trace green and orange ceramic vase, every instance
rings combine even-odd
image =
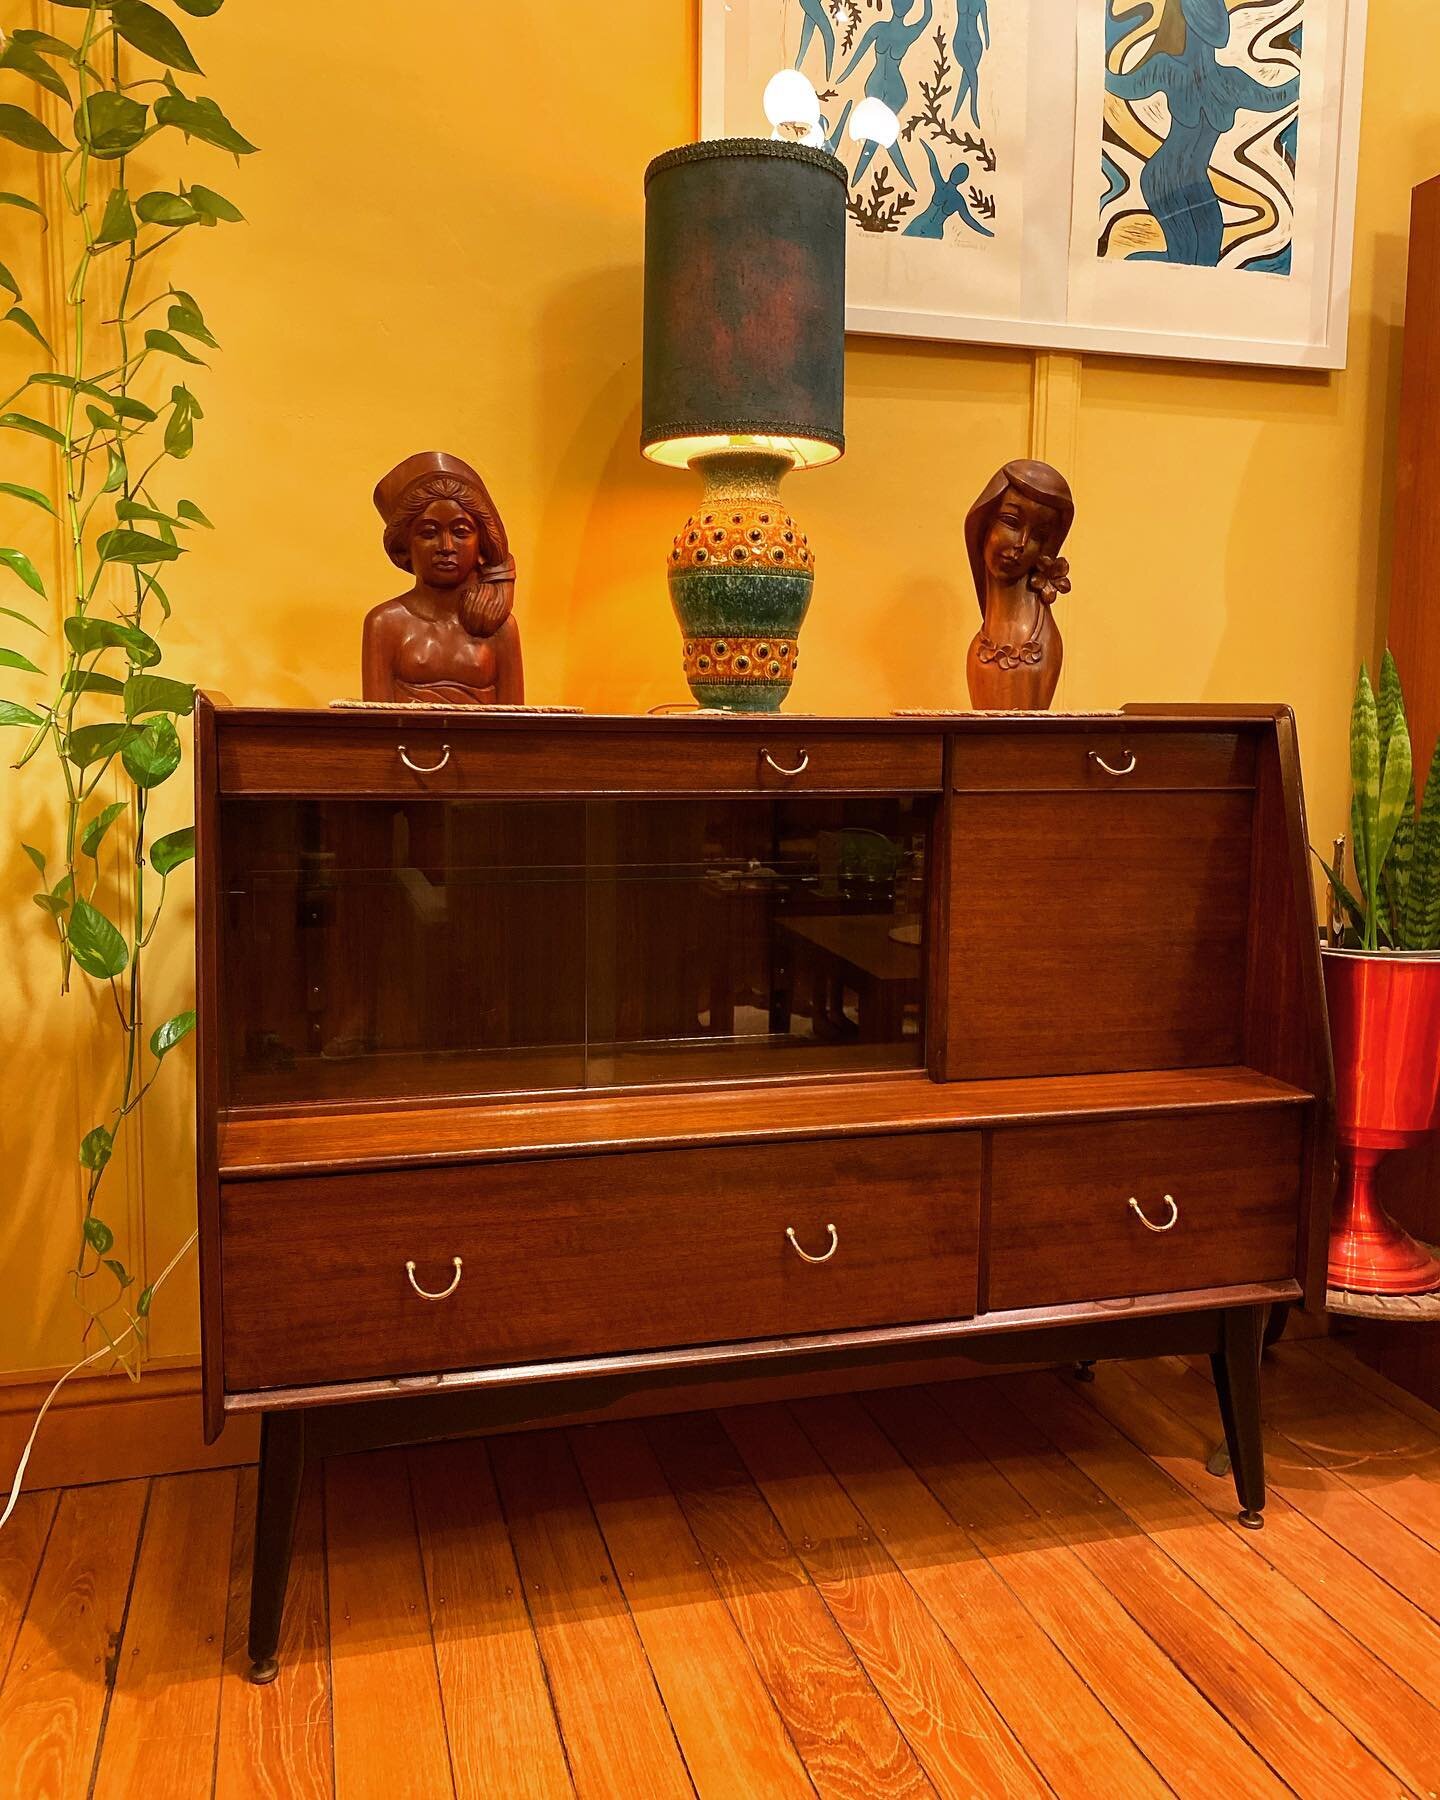
[[[681,630],[685,677],[692,694],[702,707],[749,711],[777,711],[789,691],[798,659],[798,637],[813,590],[813,558],[806,536],[779,498],[779,480],[790,465],[788,459],[773,454],[732,451],[698,459],[706,484],[701,506],[686,522],[672,544],[668,579],[671,602]]]

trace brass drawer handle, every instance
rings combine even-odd
[[[450,760],[451,748],[449,742],[442,745],[442,751],[439,761],[431,765],[425,765],[415,762],[408,754],[405,744],[398,745],[399,755],[405,766],[415,772],[425,774],[437,772],[445,768]]]
[[[828,1223],[826,1229],[830,1238],[829,1248],[821,1255],[811,1255],[799,1243],[793,1227],[786,1227],[786,1237],[798,1255],[807,1263],[820,1264],[829,1261],[838,1248],[838,1235],[834,1223]]]
[[[436,1301],[448,1298],[456,1291],[462,1276],[462,1259],[458,1255],[453,1258],[453,1276],[448,1286],[443,1291],[433,1292],[422,1287],[416,1279],[416,1263],[412,1260],[408,1260],[405,1265],[408,1279],[413,1289],[420,1297]]]
[[[792,769],[776,761],[767,748],[762,748],[760,754],[764,762],[774,771],[783,777],[792,778],[803,773],[808,767],[810,761],[807,749],[801,748],[799,762]]]
[[[1133,772],[1137,766],[1137,759],[1133,751],[1129,750],[1125,753],[1128,759],[1124,766],[1118,767],[1110,765],[1100,753],[1092,750],[1089,754],[1090,758],[1102,770],[1113,777],[1123,777]]]
[[[1168,1220],[1163,1224],[1155,1224],[1147,1216],[1139,1201],[1132,1196],[1129,1201],[1129,1206],[1147,1229],[1157,1233],[1166,1232],[1173,1228],[1178,1221],[1179,1215],[1179,1208],[1172,1196],[1167,1193],[1163,1197],[1170,1213]]]

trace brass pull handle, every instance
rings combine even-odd
[[[431,765],[426,765],[415,762],[409,755],[404,744],[398,745],[399,754],[403,764],[414,772],[425,774],[437,772],[445,768],[450,759],[451,745],[447,743],[442,746],[440,760]]]
[[[793,1227],[786,1227],[786,1237],[798,1255],[807,1263],[820,1264],[829,1261],[838,1248],[838,1235],[834,1223],[828,1223],[826,1229],[830,1238],[829,1248],[821,1255],[811,1255],[799,1243]]]
[[[1102,770],[1113,777],[1120,777],[1128,775],[1134,771],[1137,765],[1137,759],[1133,751],[1126,750],[1127,761],[1123,767],[1112,766],[1096,751],[1089,752],[1090,759]]]
[[[774,771],[782,776],[792,778],[801,774],[808,768],[809,760],[808,750],[802,748],[800,752],[800,760],[792,769],[776,761],[767,748],[762,748],[760,754],[764,762]]]
[[[428,1290],[421,1286],[416,1278],[416,1264],[412,1259],[406,1262],[406,1273],[413,1290],[422,1298],[436,1301],[448,1298],[455,1292],[460,1282],[462,1271],[462,1259],[458,1255],[453,1258],[453,1275],[449,1284],[444,1290],[437,1292]]]
[[[1153,1223],[1147,1216],[1139,1201],[1132,1196],[1129,1201],[1129,1206],[1147,1229],[1157,1233],[1166,1232],[1173,1228],[1178,1221],[1179,1215],[1179,1208],[1172,1196],[1167,1193],[1163,1197],[1171,1215],[1164,1224]]]

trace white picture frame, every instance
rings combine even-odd
[[[897,145],[916,192],[904,221],[850,234],[846,328],[856,333],[1071,351],[1315,369],[1341,369],[1346,360],[1366,0],[882,0],[848,0],[858,14],[852,59],[872,25],[902,22],[907,36],[928,11],[927,28],[904,53],[905,115],[919,128]],[[1176,266],[1155,212],[1146,212],[1133,180],[1134,211],[1124,228],[1140,247],[1118,256],[1111,241],[1100,253],[1101,200],[1116,118],[1158,147],[1168,138],[1168,100],[1161,94],[1126,102],[1109,90],[1118,81],[1144,82],[1107,66],[1129,48],[1106,44],[1121,7],[1140,58],[1164,66],[1144,28],[1171,6],[1208,23],[1216,7],[1229,10],[1231,41],[1215,50],[1216,77],[1245,82],[1246,32],[1260,20],[1270,33],[1260,75],[1282,86],[1277,43],[1299,64],[1297,100],[1269,134],[1276,143],[1288,122],[1290,159],[1271,168],[1289,177],[1290,225],[1283,273],[1225,260],[1218,266]],[[769,135],[761,98],[769,75],[794,62],[804,21],[802,0],[701,0],[701,137]],[[972,186],[952,181],[953,192],[970,198],[969,218],[943,217],[940,243],[933,238],[935,201],[921,214],[923,156],[930,160],[937,202],[942,171],[925,145],[921,97],[936,32],[957,26],[961,6],[989,15],[985,54],[997,68],[972,123],[997,173],[957,160],[980,176]],[[855,175],[863,149],[835,128],[846,97],[838,47],[827,86],[820,38],[812,32],[804,66],[829,106],[822,127]],[[1226,198],[1223,137],[1210,175],[1228,245],[1250,231],[1255,209]],[[969,110],[945,117],[956,103],[947,89],[934,121],[963,147],[941,143],[942,161],[972,156]],[[873,153],[857,191],[867,199],[883,156]],[[1001,201],[989,240],[974,208]],[[1292,46],[1282,35],[1298,19],[1304,30]],[[883,191],[909,192],[893,170]],[[848,78],[851,91],[865,72],[863,62]],[[994,119],[993,146],[979,125]],[[880,64],[871,47],[871,84]]]

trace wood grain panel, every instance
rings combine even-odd
[[[232,1469],[156,1478],[151,1493],[104,1735],[104,1754],[91,1794],[94,1800],[128,1800],[145,1791],[178,1796],[210,1793],[214,1776],[237,1477]],[[186,1580],[176,1581],[176,1569],[185,1566]]]
[[[974,1134],[636,1154],[568,1163],[506,1163],[475,1171],[416,1171],[403,1181],[378,1174],[231,1186],[223,1190],[227,1386],[241,1388],[683,1344],[968,1315],[975,1310],[979,1147]],[[417,1294],[405,1271],[411,1259],[425,1288],[444,1290],[459,1256],[461,1280],[450,1298],[435,1302]],[[833,1223],[838,1246],[828,1262],[807,1264],[786,1237],[787,1227],[812,1256],[825,1252]]]
[[[942,1082],[916,1075],[880,1080],[819,1080],[641,1093],[569,1095],[559,1100],[382,1108],[362,1113],[308,1109],[287,1115],[233,1114],[223,1123],[220,1156],[227,1179],[601,1152],[652,1145],[769,1141],[1039,1121],[1075,1116],[1138,1116],[1152,1111],[1298,1103],[1309,1091],[1235,1065],[1133,1073]]]
[[[992,1151],[989,1303],[1006,1308],[1281,1278],[1295,1273],[1297,1209],[1302,1175],[1301,1118],[1297,1112],[1263,1112],[1123,1122],[1013,1129],[996,1134]],[[1171,1229],[1150,1229],[1129,1204],[1134,1197],[1154,1227],[1170,1218],[1167,1193],[1178,1210]]]
[[[331,1459],[325,1466],[325,1502],[336,1794],[383,1795],[389,1800],[441,1800],[454,1792],[424,1581],[404,1454],[393,1451]]]
[[[54,1796],[59,1800],[87,1793],[124,1618],[150,1484],[138,1481],[66,1491],[60,1501],[0,1693],[0,1779],[10,1782],[4,1800],[30,1800],[34,1796]]]
[[[978,1446],[1209,1701],[1304,1800],[1332,1800],[1337,1792],[1394,1799],[1395,1777],[1288,1672],[1295,1646],[1286,1635],[1282,1660],[1264,1648],[1263,1638],[1278,1642],[1269,1627],[1254,1635],[1213,1598],[1168,1555],[1173,1509],[1184,1505],[1184,1496],[1173,1490],[1172,1509],[1155,1541],[1037,1429],[997,1381],[983,1393],[966,1391],[964,1409],[956,1415]],[[1068,1425],[1062,1439],[1066,1453],[1077,1447]]]
[[[579,1800],[612,1800],[612,1796],[639,1794],[659,1800],[695,1791],[565,1439],[558,1433],[494,1441],[491,1458]]]
[[[871,1401],[873,1417],[857,1401],[816,1401],[791,1409],[872,1532],[889,1553],[975,1675],[991,1703],[1010,1726],[1051,1789],[1059,1796],[1086,1800],[1111,1783],[1126,1793],[1163,1794],[1165,1788],[1092,1691],[1037,1628],[997,1565],[991,1564],[879,1428],[891,1415],[884,1398]],[[907,1397],[899,1395],[897,1412],[904,1416]]]
[[[692,1778],[700,1794],[738,1792],[750,1797],[812,1795],[814,1791],[767,1690],[711,1579],[677,1501],[638,1426],[609,1424],[572,1431],[568,1437],[626,1600]]]
[[[523,1590],[484,1445],[476,1439],[409,1451],[411,1478],[457,1800],[485,1800],[500,1793],[517,1800],[557,1800],[572,1793],[572,1786]]]
[[[569,740],[543,720],[527,730],[496,731],[473,721],[456,724],[413,715],[392,722],[341,724],[319,732],[303,715],[284,714],[255,727],[239,716],[222,716],[219,743],[220,786],[224,793],[435,797],[631,793],[834,793],[939,791],[943,746],[939,733],[833,732],[828,721],[787,720],[720,728],[692,725],[681,732],[638,726]],[[402,760],[401,745],[415,764],[440,765],[431,773],[417,773]],[[778,772],[771,761],[797,773]]]
[[[818,1793],[828,1800],[866,1800],[875,1795],[911,1800],[935,1791],[752,1481],[732,1443],[713,1417],[691,1414],[650,1424],[646,1432],[719,1588]]]
[[[880,1543],[867,1530],[837,1482],[782,1407],[740,1408],[723,1416],[723,1424],[810,1575],[932,1781],[943,1794],[1044,1794],[1046,1787],[1004,1720],[995,1712],[972,1673]]]
[[[1177,1794],[1199,1800],[1226,1793],[1276,1800],[1285,1789],[1209,1700],[1199,1692],[1073,1548],[1066,1532],[1024,1498],[962,1429],[968,1415],[962,1395],[943,1387],[933,1392],[887,1395],[869,1403],[873,1417],[1009,1588],[1019,1616],[1014,1649],[1021,1681],[1029,1669],[1038,1677],[1030,1704],[1042,1714],[1038,1728],[1020,1724],[1028,1696],[1022,1691],[1010,1712],[1027,1743],[1062,1738],[1049,1760],[1039,1758],[1051,1782],[1089,1780],[1091,1793],[1102,1787],[1107,1731],[1073,1694],[1077,1684],[1100,1705],[1148,1764]]]
[[[1440,1714],[1290,1582],[1277,1580],[1265,1534],[1217,1532],[1207,1511],[1182,1491],[1152,1461],[1099,1414],[1049,1375],[1004,1377],[996,1384],[995,1407],[1014,1400],[1051,1440],[1062,1442],[1066,1457],[1139,1527],[1161,1542],[1172,1561],[1232,1618],[1267,1616],[1275,1630],[1283,1630],[1287,1649],[1284,1670],[1391,1773],[1420,1793],[1440,1789]],[[1360,1785],[1381,1785],[1372,1777]]]
[[[954,791],[971,793],[1054,790],[1125,794],[1138,790],[1249,787],[1255,782],[1256,730],[1150,730],[1125,721],[1063,735],[1004,732],[952,740],[948,786]],[[1129,771],[1116,777],[1101,766],[1101,759],[1112,768]]]
[[[948,971],[947,1078],[1034,1076],[1229,1064],[1242,1061],[1253,798],[1249,792],[977,793],[956,799],[948,838],[957,939],[990,946],[986,957],[953,956]]]
[[[334,1795],[333,1732],[330,1698],[330,1662],[324,1557],[323,1476],[318,1465],[307,1476],[300,1503],[279,1650],[279,1673],[273,1681],[259,1686],[248,1680],[251,1664],[247,1643],[257,1475],[253,1467],[239,1471],[225,1635],[225,1666],[220,1705],[214,1800],[327,1800]]]

